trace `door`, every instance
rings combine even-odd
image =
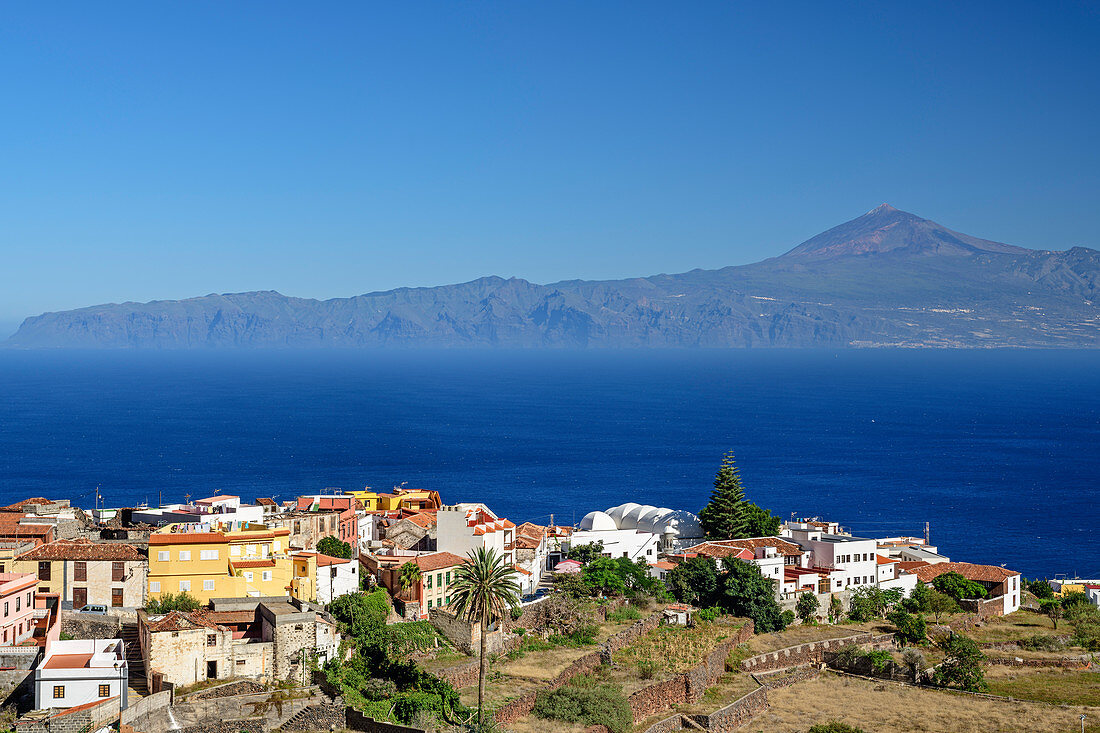
[[[87,588],[83,587],[73,587],[73,609],[79,609],[86,605],[87,605]]]
[[[217,661],[207,661],[207,679],[217,679]]]
[[[112,588],[111,593],[111,603],[112,607],[123,607],[123,588]]]

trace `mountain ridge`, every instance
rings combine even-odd
[[[27,318],[5,345],[26,348],[187,348],[444,346],[569,347],[857,347],[876,346],[991,347],[1100,347],[1100,310],[1096,306],[1100,275],[1100,252],[1079,246],[1060,252],[1026,249],[960,233],[885,204],[817,235],[780,255],[750,264],[615,280],[566,280],[542,285],[520,278],[488,275],[463,283],[430,287],[406,287],[323,300],[287,296],[273,290],[215,294],[186,299],[104,304]]]

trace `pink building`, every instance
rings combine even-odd
[[[1,645],[16,645],[28,640],[33,636],[35,628],[34,613],[37,577],[30,573],[0,573],[0,640]]]

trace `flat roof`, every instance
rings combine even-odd
[[[74,669],[87,667],[93,656],[90,652],[80,654],[56,654],[50,657],[44,665],[45,668],[56,669],[61,668]]]

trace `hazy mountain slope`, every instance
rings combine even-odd
[[[785,346],[1100,346],[1100,309],[1097,305],[1100,252],[1080,247],[1062,252],[1030,250],[972,237],[885,205],[810,239],[784,255],[751,265],[614,281],[568,281],[547,285],[494,277],[434,288],[407,288],[323,301],[294,298],[271,292],[212,295],[180,301],[104,305],[28,318],[8,343],[19,347],[167,348],[419,345],[423,346],[693,346],[716,347]]]

